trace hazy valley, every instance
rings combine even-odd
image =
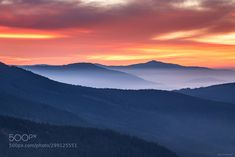
[[[48,79],[16,67],[10,67],[1,63],[0,70],[3,75],[0,79],[1,105],[1,110],[0,114],[34,121],[44,123],[89,127],[93,127],[102,129],[107,128],[123,133],[136,136],[146,140],[156,142],[175,152],[177,155],[185,157],[212,157],[220,153],[227,152],[232,152],[234,149],[234,138],[235,126],[233,125],[235,121],[235,105],[226,101],[222,102],[207,100],[205,95],[203,99],[182,94],[177,91],[145,90],[129,90],[107,89],[97,89],[60,83]],[[229,90],[224,90],[223,93],[230,93],[234,88],[233,84],[220,86],[230,86]]]
[[[99,88],[106,88],[129,89],[153,89],[170,90],[186,88],[195,88],[208,86],[218,84],[234,82],[235,78],[235,70],[217,69],[213,69],[201,67],[189,67],[173,64],[154,61],[149,62],[143,63],[126,66],[108,66],[99,64],[85,63],[78,63],[59,66],[41,65],[26,66],[22,66],[22,68],[26,69],[38,74],[63,83]]]

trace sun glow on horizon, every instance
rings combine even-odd
[[[0,60],[12,64],[39,64],[43,63],[56,64],[62,64],[80,61],[96,63],[121,64],[119,65],[142,62],[150,60],[156,60],[185,65],[190,65],[212,67],[235,67],[235,0],[223,0],[219,1],[201,0],[148,0],[143,3],[139,0],[44,0],[40,1],[36,4],[26,0],[0,0]]]
[[[51,39],[65,37],[63,36],[58,35],[46,34],[18,34],[4,33],[0,33],[0,38],[11,39]]]

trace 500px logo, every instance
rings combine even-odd
[[[33,134],[9,134],[9,142],[27,142],[31,140],[32,139],[36,139],[37,137],[37,135]]]

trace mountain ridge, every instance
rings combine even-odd
[[[29,70],[35,73],[52,79],[61,82],[71,84],[87,86],[91,87],[104,88],[141,88],[145,87],[145,86],[150,88],[153,87],[157,87],[158,85],[157,83],[146,80],[143,79],[137,76],[127,73],[115,70],[104,68],[106,67],[101,67],[91,63],[72,63],[74,64],[61,65],[57,66],[53,65],[54,66],[46,65],[23,66],[19,66],[24,69]]]
[[[125,66],[108,66],[106,67],[115,68],[158,68],[162,69],[160,68],[166,69],[164,68],[169,69],[167,68],[172,69],[197,69],[212,70],[209,68],[204,67],[192,66],[183,66],[178,64],[168,63],[163,62],[154,60],[152,60],[147,62],[141,63],[132,64]]]
[[[41,123],[36,123],[31,121],[19,119],[8,117],[0,116],[0,139],[1,137],[0,146],[0,156],[23,157],[43,157],[41,156],[50,157],[68,157],[66,156],[75,157],[102,157],[108,157],[112,156],[119,157],[153,157],[157,156],[166,157],[178,157],[175,153],[156,143],[145,141],[136,137],[132,137],[127,135],[123,135],[119,133],[109,130],[103,130],[99,129],[69,126],[53,125]],[[9,142],[9,135],[20,135],[27,133],[35,135],[37,136],[33,139],[29,140],[29,142],[17,142],[17,144],[36,144],[41,143],[45,144],[60,143],[60,145],[73,145],[73,147],[47,148],[13,148],[9,148],[9,144],[13,144],[16,142]]]
[[[112,129],[116,131],[133,135],[152,141],[156,141],[162,145],[166,146],[183,157],[196,157],[200,156],[207,157],[213,157],[217,151],[228,152],[232,149],[230,143],[234,138],[227,135],[232,135],[235,131],[235,126],[233,125],[235,121],[235,108],[234,104],[211,101],[189,96],[176,92],[156,90],[128,90],[106,89],[96,89],[59,83],[25,70],[15,67],[8,67],[4,70],[0,70],[3,77],[0,77],[0,93],[12,94],[11,99],[14,99],[14,95],[27,100],[39,103],[43,102],[57,109],[70,112],[80,117],[90,124],[94,124],[98,127]],[[11,106],[13,109],[18,107],[16,103],[12,103]],[[0,104],[7,104],[10,102],[3,100]],[[20,113],[20,110],[15,110]]]
[[[199,69],[212,70],[211,68],[196,66],[185,66],[178,64],[164,62],[155,60],[151,60],[151,61],[144,62],[142,63],[138,63],[126,65],[106,65],[98,63],[82,62],[78,62],[66,64],[60,65],[56,65],[42,64],[26,65],[18,66],[21,67],[41,67],[45,66],[50,67],[62,67],[73,66],[85,65],[89,66],[94,65],[105,68],[106,67],[115,68],[113,67],[125,68],[123,67],[130,68],[139,68],[137,67],[146,68],[180,68],[186,68]]]
[[[177,91],[177,92],[182,93],[188,95],[197,97],[211,100],[225,102],[231,103],[235,103],[235,95],[234,97],[235,89],[235,82],[231,83],[221,84],[205,87],[195,88],[189,88],[178,90]]]

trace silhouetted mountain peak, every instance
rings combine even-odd
[[[102,65],[102,66],[110,68],[118,69],[127,68],[144,69],[189,69],[194,70],[198,69],[205,70],[210,70],[210,69],[205,67],[189,66],[184,66],[177,64],[161,62],[161,61],[152,60],[147,62],[141,63],[133,64],[126,66],[106,66]]]
[[[0,67],[7,67],[7,65],[2,62],[0,62]]]
[[[146,64],[151,64],[162,63],[164,63],[159,61],[153,60],[146,62]]]
[[[161,62],[161,61],[152,60],[150,61],[142,64],[151,65],[175,65],[180,66],[180,65],[168,63]]]
[[[91,63],[71,63],[73,64],[63,65],[63,67],[74,68],[90,69],[99,69],[102,67],[99,67]]]
[[[9,68],[10,70],[10,66],[7,65],[1,62],[0,63],[0,69],[1,71],[0,72],[4,72],[8,71]]]
[[[167,63],[162,62],[154,60],[151,60],[151,61],[143,63],[136,64],[130,65],[129,66],[129,67],[140,68],[182,68],[183,66],[175,64]]]

